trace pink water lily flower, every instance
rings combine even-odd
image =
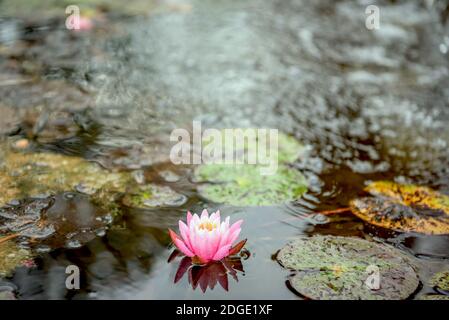
[[[179,222],[180,238],[176,233],[169,229],[169,233],[171,238],[178,249],[187,256],[192,258],[195,263],[207,263],[211,261],[218,261],[230,255],[238,253],[242,248],[246,240],[239,242],[236,246],[232,247],[232,245],[237,239],[241,231],[240,227],[244,220],[239,220],[230,226],[230,219],[228,216],[222,223],[220,217],[220,212],[218,211],[209,215],[206,209],[202,211],[201,218],[196,214],[187,213],[187,224],[180,220]]]

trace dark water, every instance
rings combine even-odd
[[[365,28],[365,1],[299,1],[287,0],[255,1],[204,0],[159,2],[159,8],[144,14],[127,13],[124,8],[105,10],[92,31],[73,33],[65,29],[63,18],[56,16],[33,18],[5,10],[0,25],[0,106],[8,121],[0,122],[1,132],[10,136],[34,138],[32,149],[80,156],[97,161],[108,168],[145,171],[147,175],[155,175],[163,170],[178,170],[180,181],[167,183],[190,199],[183,207],[146,210],[123,209],[123,214],[104,235],[77,249],[59,249],[39,256],[36,268],[19,268],[11,280],[17,287],[18,296],[25,299],[106,298],[170,299],[174,298],[229,299],[246,298],[299,299],[286,283],[288,273],[273,259],[276,252],[293,237],[304,234],[351,235],[368,238],[380,238],[415,257],[422,281],[449,263],[449,238],[442,236],[420,236],[394,233],[369,226],[349,214],[328,218],[313,212],[346,207],[349,200],[357,196],[369,181],[383,179],[426,185],[449,194],[448,166],[449,120],[448,52],[449,44],[448,3],[443,1],[377,1],[382,13],[380,30],[370,31]],[[187,170],[154,164],[167,161],[170,146],[169,135],[174,128],[189,128],[193,120],[201,120],[204,127],[272,127],[294,136],[307,146],[307,156],[293,164],[306,175],[310,183],[310,191],[295,203],[267,208],[244,208],[222,207],[199,200]],[[218,284],[204,293],[199,286],[194,291],[185,275],[177,284],[173,284],[180,257],[167,264],[171,251],[167,228],[175,228],[188,209],[198,212],[203,207],[219,208],[224,215],[245,220],[241,237],[248,238],[247,254],[240,262],[244,271],[236,270],[238,281],[228,274],[228,292]],[[65,287],[65,267],[71,264],[79,265],[82,274],[81,291],[68,291]],[[432,292],[425,284],[419,293]],[[40,121],[45,123],[43,130],[37,130]]]

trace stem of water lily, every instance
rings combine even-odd
[[[331,210],[329,210],[317,212],[316,213],[324,215],[330,215],[342,213],[346,212],[350,212],[352,210],[348,207],[344,208],[342,208]]]
[[[19,234],[12,234],[7,236],[6,236],[2,238],[0,238],[0,244],[12,239],[13,239],[19,236]]]

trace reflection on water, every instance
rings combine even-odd
[[[376,1],[381,8],[381,28],[374,33],[365,29],[364,1],[222,0],[158,1],[162,7],[154,11],[146,3],[131,15],[114,2],[111,12],[104,8],[98,12],[93,31],[73,34],[65,30],[63,18],[43,15],[37,20],[26,17],[26,5],[19,14],[7,1],[0,2],[3,17],[0,22],[0,134],[14,140],[27,137],[30,151],[46,150],[84,157],[98,162],[108,169],[134,170],[135,177],[163,184],[186,196],[187,202],[176,208],[140,209],[122,208],[123,214],[105,232],[81,247],[55,250],[41,255],[34,265],[19,267],[10,282],[20,298],[92,298],[172,299],[177,298],[236,299],[240,298],[293,299],[298,298],[285,284],[287,274],[274,259],[276,252],[288,241],[298,235],[329,234],[383,239],[416,257],[422,281],[447,263],[449,238],[400,234],[367,225],[351,215],[323,216],[315,212],[348,206],[349,200],[359,195],[368,181],[383,179],[427,185],[445,193],[449,192],[448,167],[449,73],[447,51],[449,31],[446,8],[441,3],[414,1]],[[307,176],[310,183],[309,192],[293,203],[275,207],[259,208],[218,207],[198,197],[188,169],[167,164],[170,144],[169,134],[175,127],[189,128],[193,120],[201,120],[204,127],[274,127],[294,136],[307,146],[308,155],[292,165]],[[245,219],[242,238],[248,238],[247,249],[251,254],[247,260],[231,261],[230,265],[214,264],[207,268],[192,267],[182,257],[167,263],[171,251],[167,228],[174,228],[187,209],[198,212],[204,207],[220,210],[233,219]],[[79,211],[88,219],[95,211],[95,206],[78,193],[74,201],[58,197],[56,212],[63,210]],[[65,289],[65,267],[71,264],[79,265],[82,275],[80,292]],[[128,10],[142,4],[135,0]],[[423,292],[432,290],[424,285]]]
[[[175,276],[174,283],[177,283],[187,273],[188,281],[194,291],[198,286],[204,294],[209,287],[212,291],[217,284],[217,283],[227,292],[229,288],[228,274],[236,281],[238,281],[237,271],[244,272],[241,258],[225,258],[224,260],[210,263],[204,266],[197,265],[193,264],[192,259],[188,257],[185,257],[181,259]]]

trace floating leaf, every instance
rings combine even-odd
[[[310,238],[302,237],[288,244],[278,252],[277,258],[282,266],[298,272],[290,278],[290,283],[295,290],[305,297],[318,300],[351,299],[367,299],[371,300],[384,299],[407,299],[418,287],[419,281],[409,259],[397,249],[387,245],[356,238],[328,236],[315,236]],[[366,283],[374,270],[378,270],[380,287],[370,286]]]
[[[146,208],[166,206],[181,206],[187,201],[187,197],[181,194],[176,192],[170,188],[166,186],[152,185],[148,185],[144,186],[141,186],[130,191],[125,195],[122,201],[125,205],[130,207],[137,208]]]
[[[262,172],[267,169],[267,165],[255,164],[204,164],[197,167],[195,171],[195,181],[202,183],[198,188],[199,193],[205,198],[211,201],[219,203],[224,203],[237,206],[267,206],[274,205],[294,200],[298,198],[307,191],[307,182],[305,178],[299,171],[288,166],[286,162],[294,161],[303,151],[303,147],[293,138],[279,133],[278,146],[278,158],[279,164],[275,173],[270,175],[263,175]],[[246,144],[244,152],[248,151]],[[269,143],[268,149],[273,146]],[[237,154],[243,153],[238,151]],[[272,151],[268,151],[270,155]]]
[[[374,225],[397,231],[408,232],[415,232],[429,234],[449,234],[449,196],[444,195],[426,187],[411,185],[404,185],[386,181],[378,181],[367,186],[365,190],[370,193],[373,197],[368,197],[356,199],[350,202],[351,209],[355,215],[367,222]]]
[[[290,136],[286,135],[282,133],[279,133],[278,138],[278,155],[279,159],[278,159],[280,163],[292,163],[302,155],[304,151],[304,146],[300,144],[296,139]]]
[[[285,166],[280,166],[275,174],[271,175],[261,175],[259,169],[261,167],[254,165],[202,165],[197,168],[196,175],[201,181],[208,181],[208,183],[199,186],[198,191],[203,197],[211,201],[219,203],[224,203],[236,206],[268,206],[294,200],[298,198],[307,191],[307,182],[303,175],[298,171]]]
[[[437,288],[441,290],[449,292],[449,270],[447,270],[435,274],[430,281],[430,283],[432,286]]]

